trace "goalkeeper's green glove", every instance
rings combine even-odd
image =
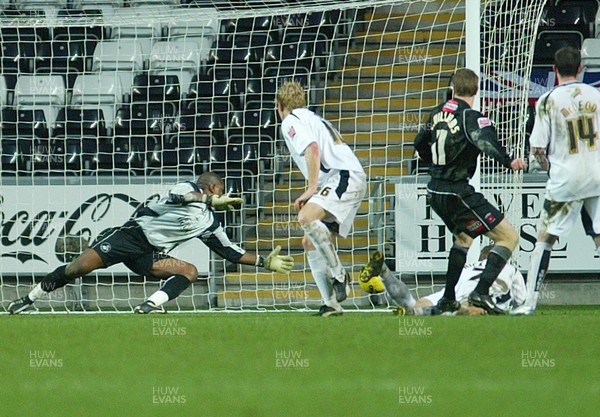
[[[272,271],[282,273],[289,273],[292,269],[294,265],[294,259],[292,256],[288,256],[278,255],[281,250],[281,246],[278,245],[263,261],[263,257],[259,257],[259,265],[262,260],[264,268]]]
[[[210,205],[216,210],[229,211],[235,209],[234,205],[240,205],[244,202],[242,198],[234,198],[227,195],[212,195],[206,196],[205,202]]]

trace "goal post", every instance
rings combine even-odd
[[[423,219],[422,174],[411,143],[432,107],[445,97],[450,75],[477,55],[482,77],[481,109],[492,115],[508,148],[522,156],[527,83],[537,24],[544,2],[481,0],[481,5],[469,11],[461,0],[402,1],[305,1],[297,3],[275,2],[130,1],[128,8],[117,2],[71,2],[72,9],[29,10],[24,4],[1,14],[2,71],[0,77],[1,136],[0,147],[0,288],[1,306],[28,292],[45,274],[72,259],[106,229],[124,223],[138,207],[164,196],[177,181],[194,180],[202,171],[213,170],[225,178],[227,192],[245,197],[243,209],[219,216],[231,238],[245,249],[267,255],[277,244],[296,258],[296,266],[290,275],[268,273],[253,267],[230,265],[211,253],[198,241],[178,248],[170,255],[195,263],[201,279],[166,307],[170,311],[304,311],[318,309],[321,301],[302,248],[302,232],[292,205],[307,185],[288,155],[280,135],[274,99],[277,87],[283,80],[296,79],[308,89],[309,107],[332,122],[362,161],[369,178],[369,196],[360,207],[350,238],[336,241],[342,262],[355,277],[374,249],[384,250],[390,263],[420,295],[434,288],[435,258],[420,258],[424,229],[432,236],[431,247],[441,242],[433,219]],[[35,303],[39,311],[129,311],[157,289],[161,282],[134,274],[121,266],[97,271]],[[390,306],[384,295],[370,297],[357,284],[343,305],[346,310],[376,310]],[[481,24],[481,48],[470,45],[469,26]],[[499,86],[501,80],[523,80],[514,92]],[[500,182],[513,184],[519,179],[503,173]],[[485,159],[482,163],[482,185],[490,166]],[[473,10],[473,24],[466,22]]]

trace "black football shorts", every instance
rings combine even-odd
[[[156,250],[147,240],[141,228],[137,222],[131,220],[124,224],[124,225],[106,230],[100,234],[96,240],[92,243],[91,248],[95,250],[102,259],[106,267],[120,263],[124,263],[130,270],[139,275],[144,276],[149,276],[149,272],[155,262],[164,259],[171,257],[162,252]]]
[[[486,233],[494,228],[503,220],[504,216],[498,209],[486,200],[484,196],[467,183],[455,183],[436,180],[429,183],[427,187],[429,203],[437,215],[441,218],[452,233],[457,234],[463,232],[474,238]]]

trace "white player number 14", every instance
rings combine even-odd
[[[437,165],[445,165],[446,163],[445,144],[448,133],[447,130],[440,129],[436,131],[436,138],[435,142],[433,142],[431,146],[432,150],[432,155],[433,163]]]

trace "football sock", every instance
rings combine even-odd
[[[380,275],[382,279],[387,292],[398,305],[408,309],[412,309],[416,303],[416,301],[412,295],[407,285],[400,279],[395,277],[388,267],[384,264]]]
[[[57,268],[52,272],[46,275],[39,284],[38,284],[32,289],[28,295],[31,301],[34,301],[50,292],[60,288],[64,286],[72,280],[65,275],[66,265],[64,265]]]
[[[331,234],[325,225],[325,224],[318,220],[316,220],[310,223],[302,225],[303,230],[310,239],[317,251],[325,261],[328,267],[331,271],[333,277],[341,282],[344,282],[345,270],[336,252],[331,238]]]
[[[552,247],[552,244],[544,242],[537,242],[530,259],[530,265],[527,276],[527,299],[525,304],[526,306],[535,308],[538,300],[540,289],[546,275],[548,269]]]
[[[324,304],[337,309],[339,308],[339,304],[333,296],[333,292],[328,279],[328,268],[326,262],[316,250],[307,251],[307,257],[311,272],[319,290]]]
[[[476,292],[483,295],[489,295],[489,289],[504,267],[512,255],[512,251],[505,247],[496,245],[490,250],[487,260],[485,268],[480,277],[479,282],[475,289]]]
[[[160,289],[150,296],[148,300],[155,304],[156,306],[160,306],[166,302],[175,298],[180,295],[183,291],[189,287],[190,282],[185,276],[177,274],[167,279]]]
[[[458,282],[464,266],[466,262],[467,255],[469,248],[464,247],[454,244],[451,249],[449,254],[445,288],[443,298],[454,300],[456,299],[455,288]]]

